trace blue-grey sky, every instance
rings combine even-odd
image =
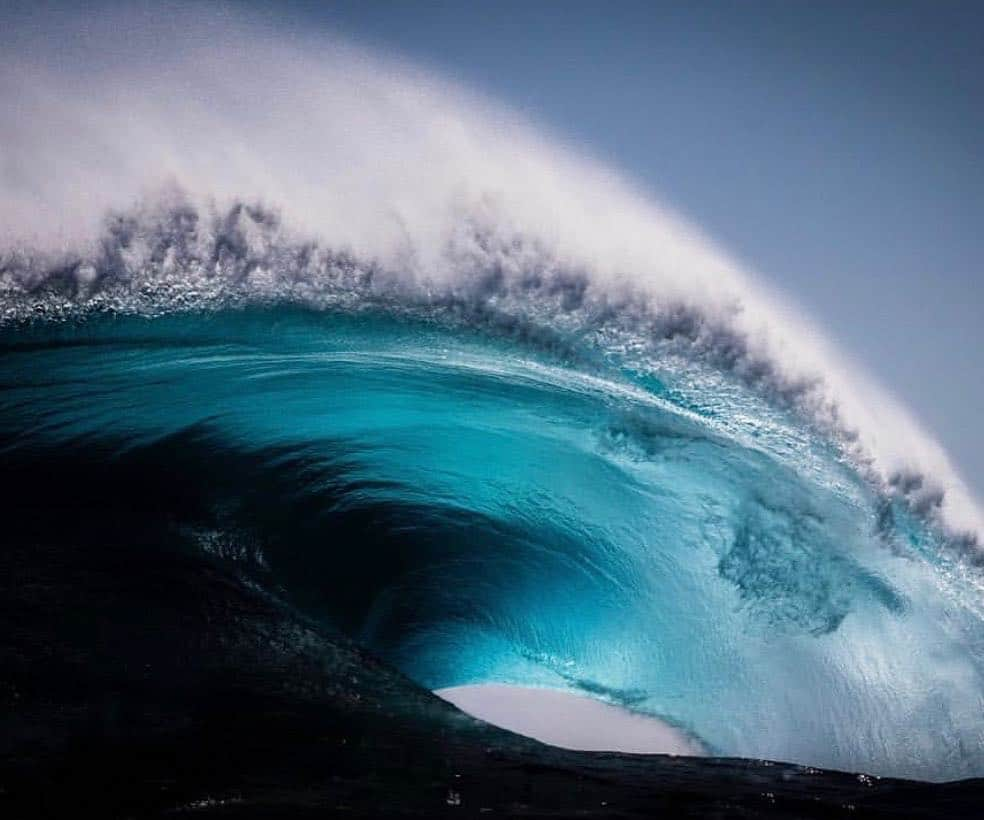
[[[757,0],[742,3],[704,2],[315,2],[278,5],[277,17],[338,31],[385,52],[407,56],[523,111],[558,136],[623,169],[643,186],[676,207],[762,276],[808,309],[842,347],[908,404],[949,449],[979,497],[984,497],[984,438],[978,430],[984,406],[984,138],[984,4],[973,2],[812,2]]]

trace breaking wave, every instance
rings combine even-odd
[[[691,228],[594,164],[548,144],[523,122],[417,71],[333,42],[326,54],[298,35],[289,47],[228,16],[186,11],[176,23],[131,12],[136,44],[108,46],[99,23],[44,67],[26,27],[3,58],[1,97],[26,115],[2,123],[5,238],[0,255],[0,439],[7,464],[34,465],[38,494],[80,492],[99,511],[100,497],[125,492],[162,517],[175,548],[206,552],[310,616],[339,627],[431,690],[477,683],[517,683],[580,692],[667,720],[713,752],[938,779],[984,774],[984,653],[977,508],[937,447],[883,395],[850,372],[808,326]],[[141,92],[121,106],[122,87]]]

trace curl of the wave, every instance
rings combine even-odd
[[[975,556],[982,514],[942,450],[892,399],[858,375],[796,310],[760,287],[752,276],[693,227],[639,193],[616,173],[543,136],[519,117],[429,74],[347,43],[248,19],[226,7],[180,6],[168,12],[107,6],[89,19],[47,9],[14,13],[0,68],[0,93],[9,113],[1,120],[0,307],[5,322],[61,317],[97,310],[149,313],[269,300],[358,305],[381,301],[410,310],[435,309],[467,319],[478,314],[549,343],[553,329],[577,330],[598,340],[597,349],[629,352],[637,358],[682,354],[713,366],[822,429],[885,491],[958,534],[950,541]]]

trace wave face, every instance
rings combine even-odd
[[[42,285],[8,298],[2,341],[0,424],[6,458],[66,465],[93,458],[107,465],[107,493],[122,481],[139,487],[150,472],[170,531],[181,545],[234,562],[257,584],[284,596],[302,612],[340,628],[431,690],[481,682],[539,685],[590,695],[668,720],[717,754],[760,757],[937,779],[984,773],[984,721],[980,713],[984,652],[979,578],[968,544],[947,534],[914,477],[879,486],[849,460],[836,438],[723,358],[736,341],[706,343],[698,319],[681,310],[669,316],[594,295],[579,276],[532,270],[514,281],[491,269],[442,291],[415,290],[348,256],[264,237],[275,219],[246,205],[208,218],[184,204],[148,223],[119,217],[97,256],[41,277]],[[145,268],[121,277],[118,258],[139,236]],[[214,238],[203,257],[188,249],[203,232]]]
[[[94,519],[108,498],[121,493],[160,524],[170,549],[208,554],[316,620],[336,626],[431,690],[486,682],[544,686],[588,695],[666,720],[715,753],[937,779],[984,774],[984,628],[975,508],[931,440],[843,370],[820,343],[792,345],[782,340],[813,335],[694,232],[602,172],[539,139],[429,79],[341,47],[325,57],[268,42],[246,25],[208,17],[202,42],[182,15],[178,24],[128,20],[143,33],[133,54],[94,22],[82,40],[41,69],[28,32],[11,39],[0,92],[29,116],[4,120],[5,237],[0,256],[0,439],[7,464],[27,465],[33,495],[58,510],[60,493],[90,498]],[[120,106],[123,88],[145,91],[131,107]],[[145,193],[164,177],[175,181],[164,193]],[[884,453],[899,447],[913,456],[898,462]],[[38,507],[12,509],[9,526]]]

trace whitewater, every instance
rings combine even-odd
[[[516,684],[577,693],[658,718],[708,752],[933,779],[984,775],[984,610],[979,541],[984,516],[944,452],[891,397],[852,367],[809,320],[695,228],[612,170],[548,136],[515,114],[422,70],[351,44],[191,5],[168,17],[138,8],[82,25],[67,12],[41,35],[27,22],[15,27],[0,62],[0,262],[0,443],[9,463],[43,463],[62,476],[93,462],[110,492],[146,486],[167,518],[174,549],[210,554],[307,615],[331,623],[432,691],[476,684]],[[140,36],[115,38],[118,25]]]

